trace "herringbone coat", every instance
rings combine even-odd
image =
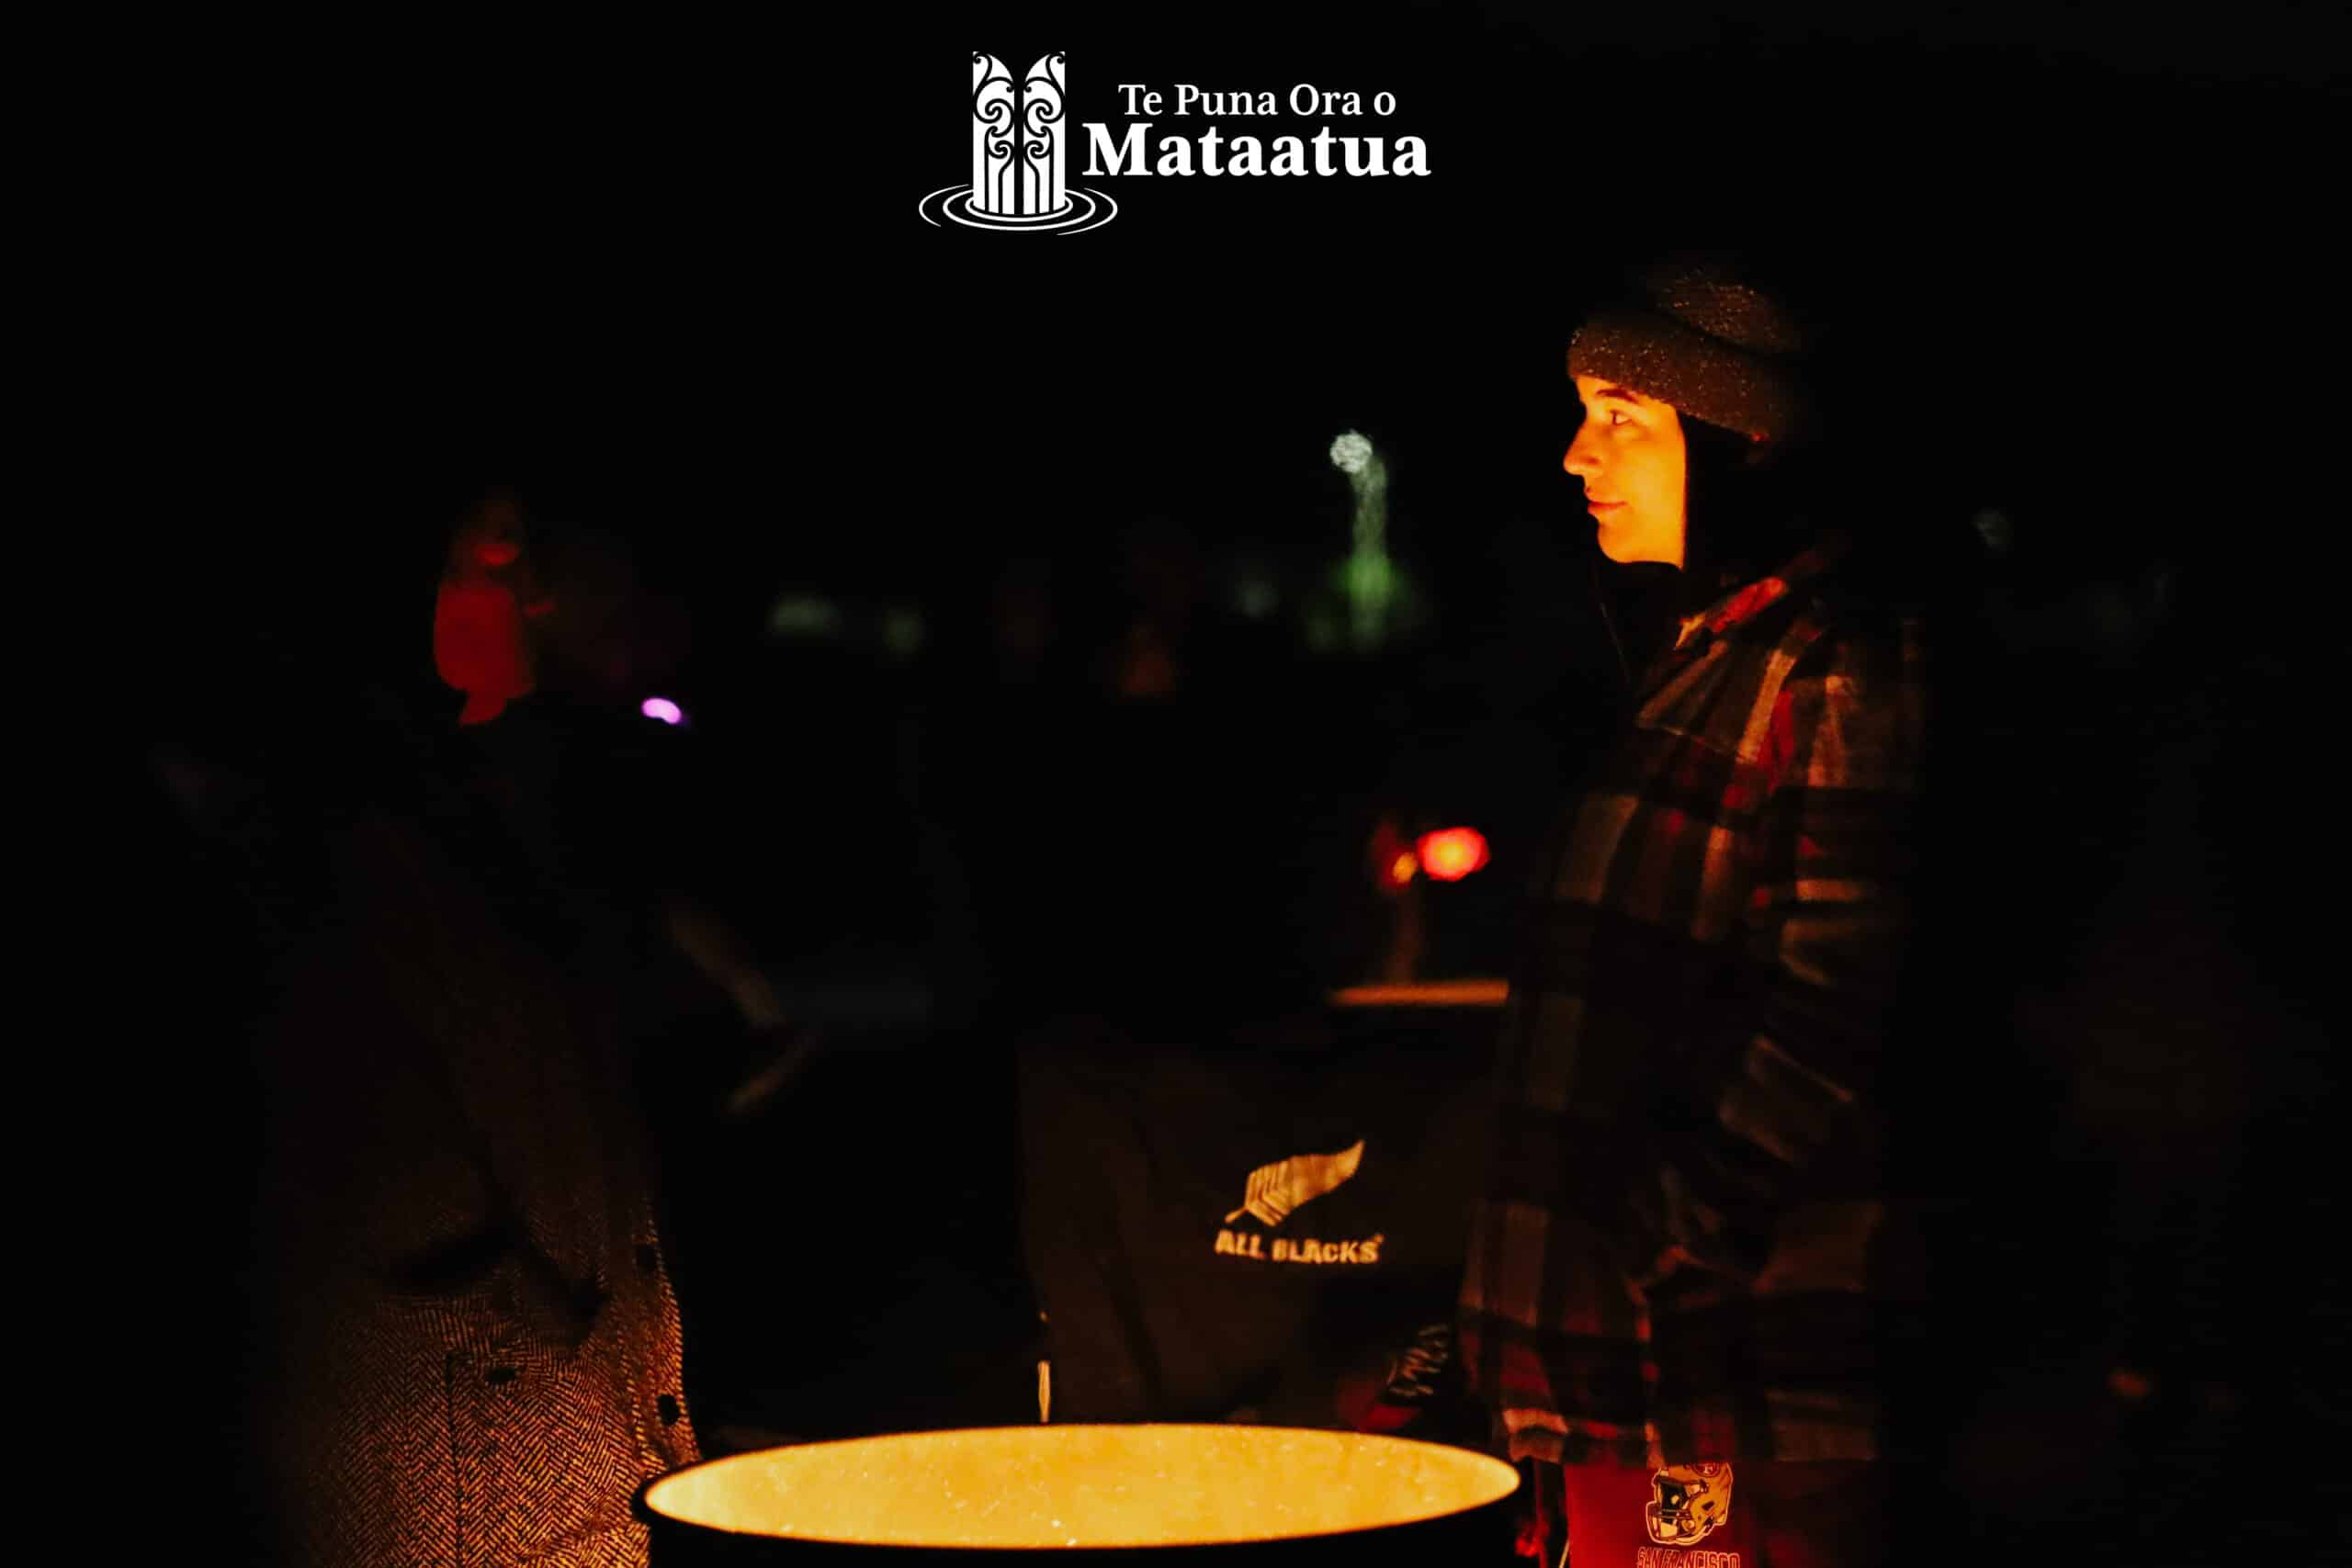
[[[698,1457],[683,1401],[679,1319],[655,1225],[646,1163],[627,1096],[616,1014],[505,917],[481,880],[415,821],[376,813],[342,836],[335,906],[290,962],[289,985],[263,1042],[270,1145],[261,1220],[264,1325],[257,1425],[288,1562],[326,1568],[622,1567],[645,1562],[644,1529],[631,1519],[631,1495],[644,1480]]]

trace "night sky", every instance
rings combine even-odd
[[[1203,529],[1329,536],[1340,522],[1323,449],[1340,428],[1363,427],[1392,455],[1401,547],[1439,553],[1512,515],[1572,517],[1556,457],[1573,425],[1559,352],[1577,318],[1623,264],[1680,243],[1734,243],[1780,264],[1838,319],[1858,374],[1898,389],[1908,439],[1969,497],[2021,509],[2186,412],[2190,378],[2288,359],[2260,319],[2295,297],[2323,210],[2327,40],[2315,16],[2232,9],[2230,28],[2090,8],[1945,7],[1894,17],[1858,5],[1720,20],[1695,7],[1373,6],[1263,14],[1206,6],[1113,23],[1090,7],[893,22],[745,51],[688,38],[406,39],[334,56],[296,88],[309,134],[257,109],[224,111],[225,145],[190,213],[214,239],[160,280],[167,382],[200,426],[233,380],[231,428],[196,443],[209,490],[254,525],[311,533],[319,508],[447,509],[502,475],[556,513],[625,520],[681,592],[722,595],[791,571],[939,590],[1008,545],[1084,540],[1114,514],[1165,507]],[[1067,51],[1074,119],[1125,128],[1118,82],[1286,93],[1295,82],[1397,96],[1393,118],[1333,119],[1333,130],[1421,135],[1433,170],[1426,179],[1115,177],[1119,219],[1085,236],[1021,238],[925,226],[916,198],[966,175],[962,97],[970,47],[1012,58]],[[2065,433],[2006,424],[2020,381],[2064,401]],[[2098,482],[2149,486],[2164,464],[2121,463]],[[1287,118],[1223,122],[1226,133],[1314,130]]]

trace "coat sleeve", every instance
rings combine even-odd
[[[1762,1268],[1781,1222],[1795,1205],[1870,1197],[1883,1139],[1878,1088],[1912,916],[1925,714],[1923,637],[1908,620],[1882,637],[1823,635],[1799,657],[1775,698],[1765,739],[1767,787],[1751,839],[1750,888],[1742,923],[1738,982],[1690,1042],[1687,1068],[1665,1076],[1656,1123],[1661,1135],[1655,1189],[1636,1196],[1664,1240],[1662,1269],[1687,1262],[1748,1278]]]

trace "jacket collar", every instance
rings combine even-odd
[[[1852,546],[1851,535],[1842,528],[1829,530],[1813,544],[1773,572],[1730,590],[1703,609],[1682,621],[1673,651],[1679,653],[1710,637],[1718,637],[1752,619],[1796,590],[1825,575],[1843,558]]]

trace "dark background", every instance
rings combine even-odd
[[[1996,1020],[2015,990],[2096,1010],[2144,987],[2128,888],[2190,854],[2221,943],[2257,975],[2245,1033],[2285,1040],[2316,1010],[2324,927],[2301,862],[2317,793],[2303,772],[2335,486],[2315,435],[2336,268],[2323,247],[2342,110],[2340,25],[2313,6],[2172,15],[2112,7],[1808,7],[1764,17],[1606,7],[1387,6],[1147,14],[1038,6],[759,39],[572,21],[535,32],[412,30],[325,41],[262,89],[220,93],[161,157],[149,301],[159,521],[131,536],[139,742],[169,743],[257,780],[369,750],[364,689],[434,714],[429,618],[448,527],[492,484],[512,485],[548,537],[625,544],[634,637],[694,728],[645,733],[611,693],[576,705],[633,783],[584,807],[643,881],[687,884],[740,924],[792,993],[908,1059],[1110,960],[1079,894],[1188,886],[1211,911],[1263,905],[1259,932],[1313,930],[1320,978],[1368,977],[1379,920],[1345,890],[1375,812],[1487,827],[1498,862],[1438,911],[1436,971],[1497,973],[1510,878],[1600,703],[1569,637],[1590,536],[1559,459],[1576,419],[1561,350],[1620,265],[1677,245],[1737,243],[1829,321],[1829,361],[1889,481],[1888,524],[1954,528],[1985,507],[2013,520],[2008,651],[1973,700],[1942,822],[1986,840],[1985,878],[1947,908],[1939,954]],[[1948,1213],[1939,1347],[1914,1417],[1988,1474],[1961,1510],[2038,1529],[2065,1517],[2075,1475],[2034,1444],[2096,1425],[2059,1372],[1988,1414],[1976,1386],[2096,1348],[2124,1170],[2163,1168],[2168,1122],[2085,1120],[2077,1063],[1951,1024],[1923,1073],[1929,1187]],[[1074,119],[1125,127],[1114,84],[1394,91],[1399,112],[1333,128],[1425,139],[1427,179],[1102,179],[1121,216],[1083,236],[1007,236],[925,227],[917,198],[965,176],[966,54],[1069,51]],[[2256,1337],[2319,1347],[2334,1330],[2313,1278],[2279,1287],[2270,1243],[2333,1185],[2298,1159],[2327,1062],[2256,1043],[2231,1157],[2201,1166],[2228,1312],[2199,1322],[2248,1415],[2141,1434],[2141,1494],[2222,1476],[2325,1409]],[[203,1236],[135,1309],[221,1342],[237,1333],[238,1020],[262,1005],[236,892],[192,860],[147,905],[159,1041],[213,1041],[198,1061],[163,1048],[182,1107],[157,1141]],[[1426,632],[1372,661],[1309,658],[1295,615],[1348,543],[1349,491],[1324,453],[1343,429],[1371,434],[1390,468],[1390,546],[1434,608]],[[1183,730],[1122,741],[1099,663],[1136,607],[1122,553],[1138,524],[1190,536],[1203,589]],[[1057,619],[1047,703],[990,678],[990,585],[1023,558],[1049,563]],[[1000,1192],[964,1198],[968,1247],[922,1280],[933,1321],[1019,1318]],[[867,1324],[817,1277],[789,1282],[799,1353],[856,1369],[919,1333],[899,1305]],[[767,609],[788,588],[832,599],[850,630],[825,646],[769,637]],[[2106,637],[2098,604],[2160,576],[2171,588],[2161,632]],[[1283,610],[1260,627],[1223,611],[1245,555],[1269,563]],[[2193,757],[2199,804],[2185,840],[2161,839],[2144,804]],[[893,661],[877,629],[888,605],[921,612],[922,651]],[[1158,839],[1134,798],[1219,802]],[[775,1134],[810,1162],[839,1134],[824,1114]],[[1028,931],[1021,954],[974,958],[973,931]],[[145,821],[168,869],[185,832],[159,808]],[[1114,982],[1164,987],[1195,953]],[[828,1106],[879,1091],[844,1067]],[[955,1091],[997,1092],[978,1052]],[[1960,1484],[1923,1461],[1922,1498]]]

